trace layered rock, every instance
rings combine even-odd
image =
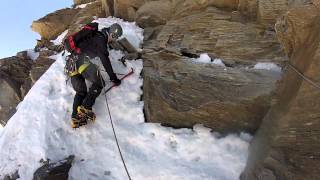
[[[320,166],[319,168],[320,158],[320,135],[319,131],[320,127],[320,88],[320,36],[319,32],[320,26],[320,10],[314,5],[311,5],[303,7],[291,9],[278,23],[276,27],[277,33],[290,58],[290,64],[287,68],[277,92],[278,101],[271,109],[265,118],[250,147],[249,159],[245,170],[241,177],[242,180],[269,180],[273,179],[290,180],[294,180],[307,179],[314,180],[319,178]],[[298,72],[302,73],[307,78],[312,80],[313,84],[304,79]]]
[[[193,62],[189,59],[169,52],[162,51],[160,52],[149,52],[143,56],[144,62],[144,95],[145,111],[147,119],[151,122],[160,122],[165,125],[176,127],[191,127],[196,124],[200,123],[217,131],[223,133],[245,131],[253,133],[258,127],[261,119],[263,118],[269,107],[270,97],[276,81],[281,75],[275,72],[232,68],[227,68],[220,66],[205,64],[198,64]]]
[[[187,49],[188,52],[193,54],[206,53],[213,57],[218,57],[224,59],[229,64],[235,63],[250,64],[260,61],[280,62],[284,60],[284,54],[279,44],[273,31],[269,31],[255,23],[244,22],[241,15],[216,9],[209,7],[204,11],[198,12],[185,17],[172,20],[168,22],[162,29],[158,36],[157,35],[158,46],[162,48],[173,48],[178,50]]]

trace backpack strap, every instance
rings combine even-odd
[[[76,47],[75,43],[73,39],[73,36],[69,36],[68,38],[69,44],[71,49],[75,51],[75,52],[79,54],[81,52],[80,48]]]

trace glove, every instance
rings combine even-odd
[[[119,86],[121,84],[121,80],[117,78],[110,81],[113,82],[115,86]]]

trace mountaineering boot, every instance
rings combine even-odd
[[[82,120],[83,118],[90,121],[95,121],[96,117],[95,113],[90,109],[86,109],[86,108],[82,106],[78,106],[77,111],[78,112],[77,114],[78,118],[79,116]]]
[[[87,120],[85,118],[81,118],[77,117],[78,118],[72,118],[71,123],[72,128],[79,128],[79,127],[87,124]]]

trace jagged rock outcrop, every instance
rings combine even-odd
[[[72,163],[75,157],[76,156],[72,155],[67,158],[63,160],[56,162],[53,163],[45,162],[45,164],[41,167],[35,171],[33,180],[67,180],[68,178],[68,173],[72,165]]]
[[[93,21],[95,16],[97,18],[109,16],[111,15],[106,13],[100,1],[96,1],[92,3],[87,5],[86,7],[81,9],[75,16],[70,25],[68,28],[68,34],[71,34],[76,32],[80,30],[82,26]]]
[[[63,9],[53,12],[55,13],[51,13],[44,17],[39,19],[40,20],[33,21],[32,26],[31,25],[32,30],[40,34],[43,39],[50,40],[54,39],[64,31],[65,31],[72,21],[74,17],[81,9],[75,9],[65,8],[67,9]]]
[[[241,177],[242,180],[269,180],[273,179],[290,180],[300,180],[304,179],[313,180],[319,179],[320,173],[320,135],[319,131],[320,127],[320,89],[315,86],[320,86],[320,20],[320,10],[314,5],[309,5],[304,7],[292,8],[283,18],[279,20],[276,26],[277,33],[290,58],[290,64],[297,69],[295,70],[290,66],[287,67],[277,92],[277,96],[278,102],[273,106],[264,119],[262,125],[251,143],[249,157],[246,168]],[[312,85],[301,77],[296,71],[298,70],[318,85]]]

